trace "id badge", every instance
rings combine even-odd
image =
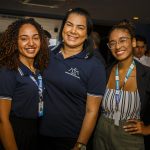
[[[43,111],[44,105],[43,101],[40,101],[38,105],[38,115],[39,117],[43,116]]]
[[[120,116],[120,112],[118,111],[117,110],[114,114],[114,124],[117,126],[119,126]]]

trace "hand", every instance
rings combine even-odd
[[[128,124],[123,126],[123,129],[130,134],[139,134],[146,135],[147,134],[147,130],[146,127],[142,121],[136,120],[128,120],[127,122]]]

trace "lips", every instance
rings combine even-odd
[[[34,53],[35,52],[35,48],[25,48],[25,50],[29,53]]]
[[[123,55],[125,51],[123,50],[119,50],[121,51],[117,51],[116,54],[117,55]]]
[[[74,41],[78,38],[77,37],[69,35],[68,36],[68,40],[73,41]]]

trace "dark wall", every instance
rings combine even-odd
[[[141,24],[137,24],[135,25],[136,27],[136,34],[139,34],[145,37],[147,41],[148,47],[150,50],[150,25]]]
[[[107,65],[111,64],[114,60],[114,58],[111,53],[107,46],[108,38],[107,37],[110,30],[112,26],[97,25],[94,25],[94,31],[99,33],[100,37],[101,37],[100,52],[104,58],[106,62]]]

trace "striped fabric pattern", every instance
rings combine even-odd
[[[141,104],[138,90],[134,91],[127,91],[121,90],[120,93],[120,98],[119,107],[118,109],[120,113],[120,120],[136,119],[140,119],[140,112]],[[113,117],[115,110],[116,106],[115,95],[115,89],[109,89],[107,88],[105,92],[105,94],[102,101],[102,112],[104,116],[108,118],[113,119]]]

